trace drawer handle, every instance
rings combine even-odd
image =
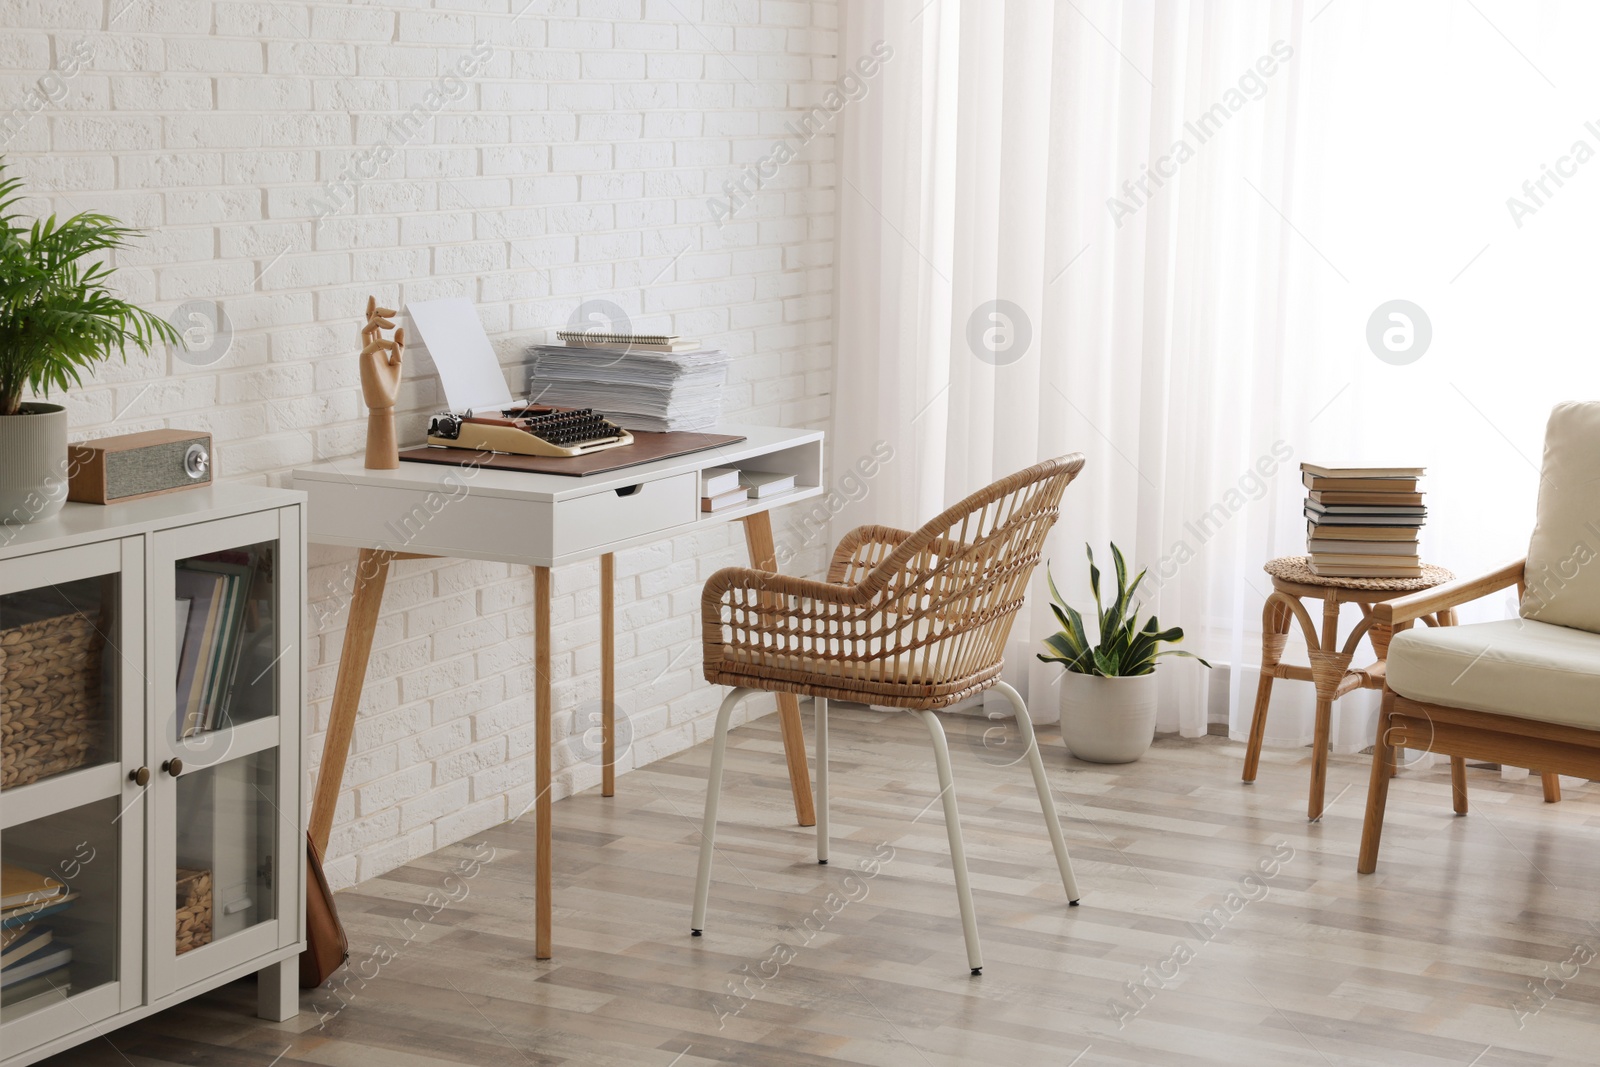
[[[129,780],[141,787],[147,786],[150,779],[150,771],[148,767],[141,767],[135,770],[130,771],[128,776]]]
[[[640,483],[632,486],[620,487],[615,490],[616,494],[621,497],[626,497],[634,495],[641,491],[644,483]]]
[[[183,761],[177,757],[163,762],[162,769],[174,778],[178,777],[182,773],[183,767]]]

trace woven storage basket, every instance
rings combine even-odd
[[[211,871],[179,868],[177,872],[176,893],[176,952],[180,955],[211,942],[213,905],[212,878]]]
[[[104,730],[101,688],[103,636],[95,618],[76,612],[0,629],[0,789],[19,786],[84,765],[94,753]]]

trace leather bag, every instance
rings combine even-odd
[[[338,917],[333,894],[323,872],[319,853],[308,832],[307,839],[306,946],[299,958],[299,984],[304,990],[318,987],[346,962],[349,954],[347,937]]]

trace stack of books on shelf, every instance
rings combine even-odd
[[[1422,575],[1417,538],[1427,516],[1418,482],[1425,472],[1421,467],[1326,467],[1302,462],[1303,482],[1309,491],[1305,506],[1310,567],[1315,575],[1333,577],[1381,577],[1410,578]]]
[[[8,1016],[21,1012],[30,1001],[61,997],[70,992],[71,946],[56,937],[56,931],[48,920],[68,909],[78,895],[58,880],[25,867],[6,863],[0,865],[0,997]]]
[[[176,702],[183,724],[181,736],[186,737],[224,726],[237,672],[254,569],[247,554],[236,554],[236,558],[200,558],[184,560],[175,570],[176,647],[177,651]]]
[[[561,330],[556,333],[559,344],[530,346],[528,395],[531,402],[563,407],[593,408],[630,431],[708,431],[719,421],[729,355],[675,335],[600,334],[578,330]]]
[[[752,499],[770,499],[793,491],[795,487],[795,475],[724,467],[707,469],[701,473],[701,512],[715,512],[742,504]]]

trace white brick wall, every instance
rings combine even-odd
[[[833,138],[818,137],[720,230],[706,204],[745,164],[766,154],[786,118],[815,103],[835,79],[835,0],[398,0],[380,5],[286,0],[12,0],[0,5],[0,150],[38,196],[30,211],[105,211],[150,232],[117,263],[124,293],[162,313],[200,297],[220,303],[235,331],[225,358],[199,367],[162,352],[109,364],[67,399],[77,437],[170,426],[211,430],[223,478],[278,484],[293,465],[359,454],[364,438],[355,335],[368,293],[388,305],[452,294],[475,300],[509,368],[530,331],[565,322],[581,300],[602,297],[625,307],[636,323],[703,337],[736,354],[725,409],[745,420],[806,427],[825,420],[831,357]],[[533,799],[531,576],[526,569],[476,562],[418,561],[394,565],[330,850],[329,879],[349,885],[521,812]],[[699,677],[696,612],[699,587],[714,568],[746,561],[732,528],[618,555],[619,697],[634,737],[622,771],[706,739],[717,696]],[[598,566],[590,563],[555,572],[553,629],[558,796],[598,783],[598,760],[586,760],[584,713],[598,697]],[[309,760],[318,760],[341,642],[354,553],[313,547],[308,628]],[[409,354],[401,433],[414,441],[440,395],[423,354]],[[426,122],[374,170],[360,151],[400,140],[390,126],[419,104]],[[789,570],[819,571],[822,546],[800,544],[779,516],[779,546],[798,553]],[[343,206],[317,225],[317,213],[343,175],[354,175]],[[491,51],[473,75],[445,80],[485,42]],[[89,60],[72,71],[73,46]]]

